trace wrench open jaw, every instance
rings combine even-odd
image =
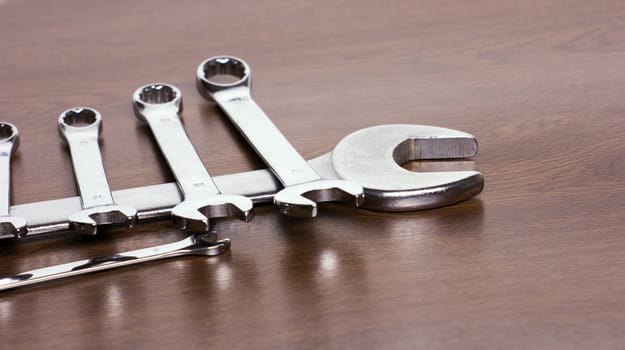
[[[180,90],[173,85],[158,83],[141,86],[133,93],[133,104],[136,117],[140,120],[148,124],[166,160],[176,179],[180,191],[184,199],[172,209],[171,213],[174,224],[179,228],[193,232],[207,232],[210,228],[209,218],[234,217],[246,222],[250,221],[253,217],[253,203],[249,198],[239,195],[222,194],[207,171],[184,129],[180,119],[180,114],[182,110],[182,96]]]
[[[246,197],[235,195],[215,194],[208,197],[194,200],[190,199],[186,199],[172,209],[172,217],[175,226],[182,229],[193,232],[206,232],[210,227],[209,218],[231,217],[235,217],[242,221],[249,222],[254,218],[253,203]]]
[[[473,135],[452,129],[421,125],[390,124],[371,127],[359,130],[347,136],[339,142],[332,152],[332,166],[327,176],[348,179],[362,185],[365,190],[365,199],[364,208],[383,211],[409,211],[433,208],[452,204],[473,197],[482,191],[484,183],[481,173],[474,171],[415,172],[404,169],[400,165],[413,160],[448,160],[470,158],[477,154],[477,141]]]
[[[26,219],[21,217],[11,216],[10,211],[10,164],[12,152],[16,150],[19,145],[19,134],[18,130],[13,124],[5,122],[0,122],[0,213],[0,235],[11,235],[17,238],[25,236],[27,232],[27,224]]]
[[[102,122],[100,113],[93,109],[85,107],[77,107],[65,111],[58,117],[58,128],[60,136],[67,142],[70,150],[76,180],[81,198],[81,210],[70,215],[68,221],[72,230],[78,233],[86,235],[93,235],[97,234],[99,226],[122,225],[132,228],[136,223],[137,210],[129,206],[116,204],[113,199],[105,173],[98,143]]]
[[[207,99],[217,103],[236,127],[267,165],[284,187],[274,197],[274,203],[281,214],[298,217],[315,217],[317,213],[317,202],[337,201],[357,207],[363,203],[364,197],[363,188],[355,182],[344,180],[333,180],[323,179],[304,159],[289,142],[251,97],[251,70],[245,61],[231,56],[217,56],[206,59],[198,67],[196,73],[196,86],[200,94]],[[219,78],[226,78],[231,82],[224,83]]]
[[[74,232],[86,235],[96,235],[98,232],[98,227],[105,226],[122,225],[128,227],[133,227],[136,223],[137,210],[133,207],[122,205],[113,204],[111,205],[105,205],[84,209],[69,216],[70,227]]]
[[[297,217],[314,217],[318,215],[317,202],[325,202],[336,201],[352,205],[359,208],[364,202],[363,189],[360,185],[347,181],[339,180],[323,179],[305,183],[288,186],[276,193],[274,197],[274,202],[281,214]]]

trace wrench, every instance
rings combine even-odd
[[[444,128],[420,125],[379,125],[357,131],[343,138],[332,152],[307,161],[324,178],[354,181],[364,186],[366,198],[362,207],[368,209],[387,212],[391,211],[412,211],[440,207],[468,199],[480,193],[484,183],[482,175],[476,171],[425,173],[409,171],[399,166],[398,162],[426,158],[455,159],[474,156],[477,151],[477,143],[474,136],[460,131]],[[170,218],[172,208],[183,200],[176,183],[165,183],[113,191],[112,195],[116,202],[137,207],[139,222]],[[76,197],[64,198],[16,205],[11,207],[12,215],[24,217],[28,223],[28,237],[54,232],[66,231],[70,226],[66,219],[71,213],[80,209],[80,199]],[[248,196],[256,204],[271,203],[274,194],[282,187],[269,170],[264,169],[213,177],[217,187],[225,192]],[[0,235],[0,239],[9,239],[13,235]]]
[[[186,255],[196,255],[213,256],[221,254],[228,250],[230,246],[230,239],[216,240],[210,238],[217,236],[212,232],[210,233],[195,233],[177,242],[140,249],[111,255],[103,257],[81,260],[33,270],[0,279],[0,291],[78,275],[125,266],[133,265],[145,262]]]
[[[228,56],[219,56],[207,59],[198,66],[196,78],[197,88],[202,96],[218,104],[268,166],[284,187],[273,198],[274,203],[282,214],[300,217],[315,217],[317,213],[317,202],[338,201],[359,206],[363,203],[364,197],[363,188],[355,182],[333,179],[323,179],[300,155],[251,97],[250,87],[251,83],[251,72],[249,66],[241,59]],[[219,75],[227,75],[237,78],[236,82],[226,83],[216,82],[214,78]]]
[[[131,227],[135,225],[136,221],[137,210],[129,206],[115,204],[106,178],[99,147],[99,135],[101,128],[101,116],[99,112],[93,109],[85,107],[77,107],[65,111],[58,117],[58,128],[60,136],[65,140],[69,147],[72,160],[74,173],[81,198],[82,209],[70,215],[69,220],[70,228],[76,232],[86,235],[97,235],[98,226],[109,225],[124,225]]]
[[[184,196],[184,200],[172,209],[171,214],[175,225],[182,229],[198,232],[207,231],[210,227],[209,218],[233,216],[248,223],[253,217],[253,203],[249,198],[239,195],[232,195],[222,194],[207,171],[184,129],[179,116],[182,110],[182,96],[180,90],[174,86],[166,84],[148,84],[137,89],[133,95],[133,104],[136,117],[148,124],[169,166],[174,174],[180,190]]]
[[[26,235],[27,228],[25,219],[21,217],[11,216],[10,213],[10,159],[13,151],[16,150],[19,144],[19,135],[18,130],[13,124],[5,122],[0,122],[0,201],[0,235],[11,235],[19,238]]]

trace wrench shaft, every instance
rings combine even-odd
[[[10,206],[10,162],[12,147],[11,143],[2,143],[0,146],[0,216],[9,216]]]
[[[205,168],[202,161],[189,139],[178,116],[162,114],[145,117],[163,154],[178,183],[179,187],[185,198],[189,198],[189,196],[195,196],[200,198],[212,195],[219,194],[220,192]]]
[[[97,135],[93,136],[83,135],[75,134],[77,135],[67,134],[67,140],[70,150],[76,180],[83,204],[83,208],[91,208],[103,205],[114,204],[113,200],[107,180],[99,148]]]
[[[266,163],[282,184],[286,187],[293,185],[322,179],[308,164],[252,98],[248,87],[242,86],[217,92],[212,96],[258,154]]]

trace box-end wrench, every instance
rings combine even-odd
[[[74,231],[86,235],[96,235],[99,226],[120,225],[131,227],[136,223],[137,210],[129,206],[116,204],[113,199],[104,170],[98,142],[102,122],[100,113],[93,109],[85,107],[77,107],[65,111],[58,117],[58,128],[60,136],[68,143],[77,185],[81,198],[82,210],[69,215],[70,228]]]
[[[17,148],[19,144],[19,135],[18,130],[13,124],[5,122],[0,122],[0,235],[12,235],[18,238],[26,235],[27,229],[26,219],[21,217],[11,216],[10,211],[10,163],[12,154]]]
[[[202,96],[217,103],[285,187],[274,196],[274,203],[282,214],[300,217],[315,217],[317,213],[317,202],[338,201],[359,206],[363,203],[364,195],[362,186],[350,181],[322,178],[295,149],[251,97],[251,70],[243,60],[228,56],[220,56],[207,59],[199,65],[196,76],[197,88]],[[215,81],[215,76],[228,75],[238,79],[231,83],[222,83]]]
[[[179,228],[196,232],[203,232],[208,230],[210,226],[209,219],[213,218],[234,216],[245,222],[250,221],[253,217],[253,203],[249,198],[239,195],[222,194],[207,171],[184,129],[180,117],[182,109],[182,96],[180,90],[174,86],[162,83],[145,85],[139,88],[133,93],[133,104],[136,117],[148,124],[167,162],[175,177],[184,200],[173,208],[171,212],[174,223]]]

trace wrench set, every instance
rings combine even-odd
[[[133,94],[134,113],[141,122],[147,123],[176,180],[172,183],[134,188],[110,192],[98,144],[102,118],[98,111],[85,107],[72,108],[62,113],[58,119],[59,133],[69,147],[77,186],[81,196],[10,206],[10,156],[19,143],[18,130],[13,124],[0,122],[0,180],[3,185],[0,195],[0,239],[38,235],[50,232],[71,231],[86,235],[96,235],[100,228],[112,225],[130,227],[147,220],[171,218],[175,226],[191,233],[188,237],[178,242],[38,269],[0,279],[0,290],[96,271],[181,255],[218,255],[228,250],[231,242],[227,239],[219,240],[211,224],[214,218],[235,217],[246,222],[253,219],[253,205],[273,202],[280,214],[299,217],[316,217],[318,202],[335,201],[375,211],[409,211],[440,207],[468,199],[480,193],[483,187],[483,176],[477,171],[410,172],[400,165],[412,160],[459,159],[474,157],[477,152],[477,141],[473,135],[450,129],[419,125],[383,125],[366,128],[352,133],[339,142],[332,152],[306,162],[251,97],[251,69],[242,59],[229,56],[217,56],[206,60],[197,67],[196,86],[202,96],[218,105],[267,165],[269,169],[211,177],[188,137],[180,120],[182,97],[180,90],[172,85],[160,83],[141,86]],[[234,82],[222,83],[215,78],[223,75],[233,77]]]

